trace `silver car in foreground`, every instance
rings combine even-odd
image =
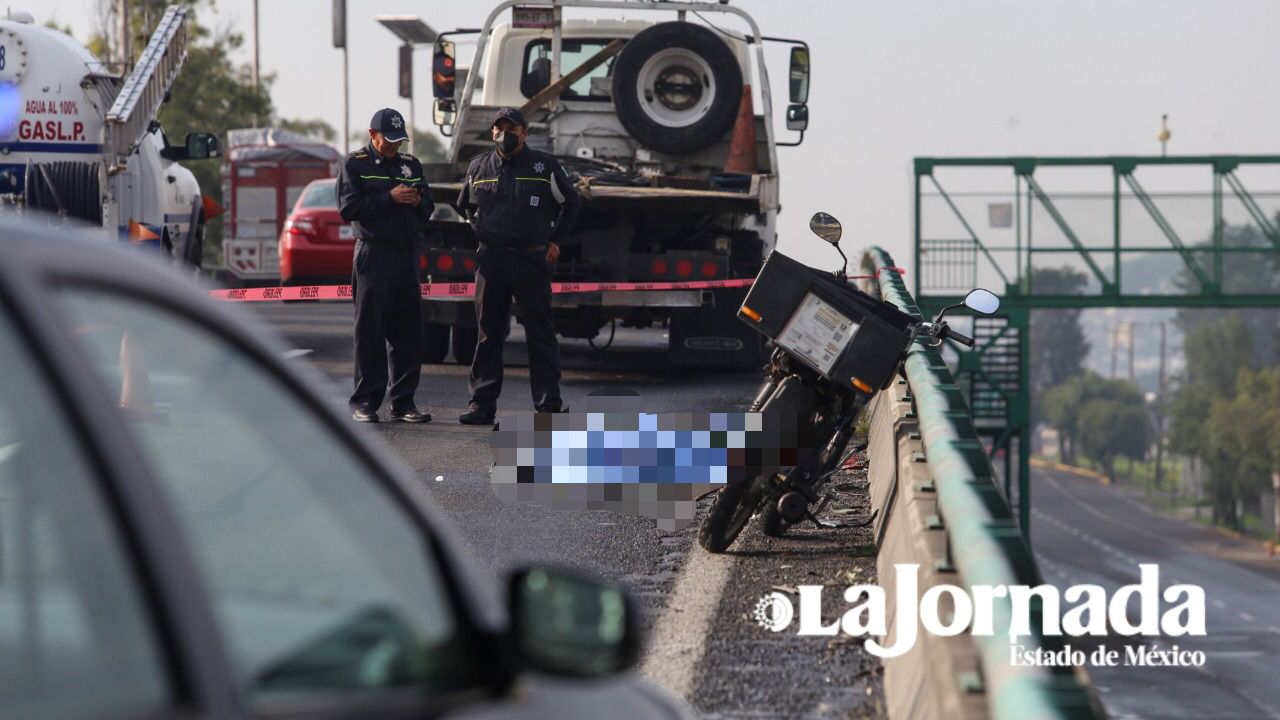
[[[512,574],[505,613],[464,573],[453,541],[420,483],[383,448],[355,430],[340,411],[312,390],[326,380],[280,359],[283,349],[248,314],[220,304],[144,251],[84,243],[44,229],[0,221],[0,718],[166,718],[687,717],[680,702],[628,672],[640,654],[635,605],[621,586],[562,569],[534,567]]]

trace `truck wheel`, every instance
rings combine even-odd
[[[742,72],[736,56],[724,40],[707,28],[687,22],[667,22],[645,29],[629,40],[618,55],[613,69],[612,96],[619,120],[626,130],[646,148],[672,154],[692,153],[707,147],[722,138],[735,122],[743,88]]]
[[[452,325],[452,346],[455,365],[470,365],[474,357],[478,334],[478,328],[456,325]]]
[[[423,322],[423,364],[438,364],[443,363],[448,352],[450,341],[450,326],[446,324]]]

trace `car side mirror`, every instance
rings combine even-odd
[[[635,666],[641,650],[638,615],[633,599],[621,585],[571,571],[533,566],[516,572],[510,577],[509,606],[514,644],[520,656],[530,668],[553,675],[576,677],[602,677],[616,674]]]
[[[208,133],[188,133],[185,139],[185,149],[186,159],[193,160],[200,160],[219,157],[221,153],[219,141],[216,135]]]
[[[829,214],[822,212],[818,212],[813,215],[810,222],[810,228],[813,233],[822,239],[833,245],[837,245],[842,233],[842,227],[839,221]]]
[[[991,315],[998,311],[1001,303],[1000,298],[990,291],[982,288],[977,288],[968,293],[963,302],[966,307],[976,313],[984,315]]]
[[[788,105],[786,113],[786,126],[788,130],[802,132],[806,130],[808,125],[809,115],[807,105],[799,104]]]
[[[789,80],[790,102],[803,105],[807,103],[810,68],[809,52],[806,47],[798,46],[792,46],[790,54]]]

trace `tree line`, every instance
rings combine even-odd
[[[1272,478],[1280,469],[1280,312],[1273,308],[1181,309],[1173,322],[1183,334],[1183,369],[1173,377],[1169,392],[1149,403],[1132,381],[1104,378],[1082,366],[1088,351],[1078,310],[1039,311],[1033,317],[1031,339],[1032,364],[1033,420],[1057,429],[1060,455],[1066,463],[1079,462],[1081,454],[1099,463],[1114,481],[1116,460],[1125,457],[1135,460],[1149,457],[1156,443],[1165,442],[1169,452],[1194,462],[1202,468],[1203,490],[1215,523],[1236,529],[1243,525],[1242,513],[1258,511],[1260,494],[1272,491]],[[1280,294],[1280,266],[1272,239],[1252,225],[1224,225],[1221,245],[1241,251],[1224,253],[1223,284],[1229,294]],[[1038,269],[1032,279],[1044,291],[1070,295],[1083,290],[1087,277],[1069,268]],[[1175,281],[1183,292],[1199,293],[1194,276],[1184,270]],[[1167,427],[1157,427],[1156,418],[1167,418]]]

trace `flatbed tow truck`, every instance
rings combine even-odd
[[[553,272],[554,281],[626,283],[717,281],[753,278],[776,242],[775,225],[779,208],[777,147],[801,143],[807,123],[809,56],[805,42],[765,37],[748,12],[726,4],[698,2],[629,2],[621,0],[506,1],[497,5],[479,30],[456,30],[438,35],[433,61],[434,122],[451,141],[447,162],[425,166],[435,202],[455,203],[470,159],[492,148],[488,124],[499,106],[521,107],[529,123],[529,146],[556,155],[583,193],[583,209]],[[746,288],[720,287],[709,289],[629,290],[555,295],[556,328],[561,337],[596,339],[605,328],[667,326],[671,365],[752,367],[763,362],[759,338],[734,318]],[[474,271],[475,236],[467,222],[431,221],[421,248],[422,275],[431,282],[467,282]],[[443,361],[451,334],[455,362],[469,363],[475,342],[475,312],[465,297],[423,299],[430,361]],[[778,143],[772,124],[772,99],[763,45],[772,40],[790,45],[788,129],[800,133],[794,142]],[[468,69],[456,68],[454,37],[477,35],[475,56]],[[566,19],[566,10],[610,11],[626,18]],[[713,17],[745,27],[741,32],[711,24]]]

